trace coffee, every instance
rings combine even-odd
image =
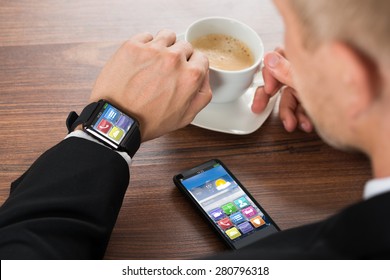
[[[234,71],[241,70],[249,67],[253,65],[255,61],[254,57],[251,51],[247,45],[241,41],[233,37],[228,35],[218,34],[207,34],[209,35],[202,36],[191,42],[194,48],[204,53],[208,57],[209,61],[211,67],[216,68],[223,70]]]

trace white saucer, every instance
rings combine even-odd
[[[234,101],[229,103],[209,103],[195,118],[191,124],[202,128],[225,133],[243,135],[252,133],[261,127],[272,111],[276,102],[279,93],[270,99],[269,103],[264,111],[260,114],[256,114],[251,111],[251,107],[256,87],[252,87],[245,92],[241,97]]]
[[[261,127],[272,111],[279,95],[279,92],[273,97],[270,100],[265,110],[260,114],[256,114],[251,111],[251,107],[257,86],[253,86],[246,91],[242,96],[233,102],[225,103],[210,103],[201,111],[200,111],[191,124],[202,128],[220,132],[241,135],[249,134],[252,133]],[[261,72],[258,72],[255,78],[256,84],[262,84],[262,77]],[[177,36],[178,40],[184,40],[184,33]]]

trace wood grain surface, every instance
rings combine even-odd
[[[0,204],[8,197],[10,183],[23,173],[40,154],[63,139],[66,135],[65,120],[70,110],[80,111],[87,103],[92,86],[102,66],[124,40],[141,31],[154,33],[163,28],[169,28],[181,34],[191,22],[202,17],[213,16],[224,16],[238,19],[253,27],[263,39],[266,50],[271,50],[283,44],[283,24],[270,0],[240,0],[190,1],[170,0],[166,1],[152,0],[135,1],[125,0],[42,0],[38,1],[18,0],[1,0],[0,6]],[[286,133],[279,120],[276,109],[262,127],[254,133],[244,136],[224,134],[190,126],[143,144],[133,161],[131,169],[131,181],[105,257],[109,259],[181,259],[196,258],[226,249],[216,235],[172,183],[172,175],[212,158],[221,158],[269,213],[283,230],[322,219],[361,199],[363,185],[370,176],[370,167],[367,159],[363,155],[340,152],[324,144],[315,133],[307,134],[302,132]]]

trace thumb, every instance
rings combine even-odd
[[[267,54],[266,54],[264,58],[264,64],[267,69],[272,76],[281,83],[288,86],[292,88],[295,88],[293,83],[291,65],[289,61],[277,52],[271,52]]]

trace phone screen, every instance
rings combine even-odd
[[[248,245],[272,233],[279,231],[277,226],[268,215],[231,173],[227,169],[219,160],[214,160],[197,167],[181,174],[179,178],[180,183],[192,197],[198,205],[232,248],[240,248]]]

